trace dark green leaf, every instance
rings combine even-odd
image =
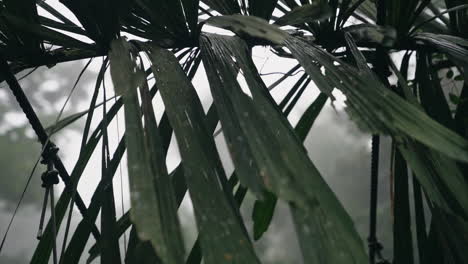
[[[131,218],[136,227],[139,238],[143,241],[150,241],[153,246],[160,256],[169,263],[183,263],[183,246],[178,225],[175,205],[167,172],[163,166],[159,141],[156,137],[158,133],[151,107],[151,102],[147,92],[143,91],[144,99],[143,111],[145,114],[146,126],[144,131],[141,121],[142,113],[139,106],[138,97],[136,88],[141,84],[139,79],[127,86],[127,80],[122,80],[121,76],[128,76],[139,71],[141,76],[143,73],[132,59],[132,54],[128,43],[123,38],[113,42],[110,56],[112,77],[116,89],[123,92],[123,98],[125,106],[126,135],[128,154],[128,165],[132,205]],[[179,239],[170,239],[175,238],[179,235]]]
[[[367,259],[362,243],[353,226],[351,220],[308,157],[306,152],[290,125],[269,95],[250,57],[247,45],[241,39],[211,35],[206,35],[201,38],[201,45],[206,65],[212,65],[212,73],[208,75],[213,92],[219,87],[224,87],[225,92],[223,100],[231,101],[233,114],[241,126],[238,132],[249,136],[245,137],[250,148],[253,162],[258,164],[266,187],[280,198],[290,202],[295,211],[295,216],[297,224],[297,233],[300,238],[305,259],[321,263],[361,263]],[[235,80],[238,72],[232,65],[237,65],[243,74],[252,94],[252,98],[244,94]],[[320,247],[309,247],[313,240],[317,243],[318,238],[320,242]],[[236,143],[227,147],[231,148],[238,147]],[[344,253],[339,255],[335,254],[336,250]],[[221,82],[221,86],[213,85],[217,82]],[[225,122],[221,117],[221,123]]]
[[[207,129],[202,106],[192,85],[185,75],[175,57],[171,52],[152,46],[148,52],[153,64],[153,72],[156,78],[166,109],[177,139],[184,167],[187,184],[194,207],[197,224],[199,229],[201,245],[204,253],[205,263],[209,264],[222,262],[227,263],[258,263],[258,260],[249,241],[241,227],[235,214],[225,197],[219,183],[221,177],[225,177],[213,139]],[[205,196],[208,191],[211,196]]]
[[[277,201],[277,197],[272,193],[268,193],[264,199],[265,200],[257,200],[254,205],[252,216],[253,222],[254,220],[253,235],[254,239],[256,240],[260,239],[262,235],[266,232],[270,224],[273,217],[274,210],[276,206]]]
[[[169,263],[183,263],[184,247],[180,226],[177,214],[177,208],[175,192],[166,168],[166,152],[162,146],[160,133],[158,128],[152,104],[151,96],[147,85],[143,85],[140,89],[142,101],[142,112],[144,116],[144,129],[147,147],[147,153],[150,163],[150,170],[153,176],[154,193],[158,202],[158,207],[159,221],[155,221],[160,234],[155,238],[160,241],[155,247],[162,260]],[[148,180],[147,184],[152,182]]]
[[[323,108],[328,98],[325,94],[321,93],[314,102],[309,107],[305,112],[299,121],[295,129],[296,132],[299,138],[303,141],[304,141],[313,125],[316,119]]]

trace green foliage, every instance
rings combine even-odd
[[[466,252],[468,217],[468,125],[467,118],[468,86],[465,82],[468,68],[467,7],[460,1],[395,0],[391,1],[331,0],[327,1],[293,0],[177,0],[61,1],[78,19],[80,26],[44,2],[0,0],[0,54],[8,60],[12,72],[86,58],[105,57],[88,111],[73,114],[50,126],[48,131],[62,129],[87,115],[79,157],[71,174],[72,187],[62,194],[56,206],[57,228],[61,226],[67,207],[74,198],[73,192],[98,144],[102,142],[102,175],[87,211],[64,250],[62,263],[79,263],[100,212],[101,234],[90,251],[89,262],[100,256],[103,263],[201,263],[260,263],[239,209],[248,190],[254,195],[256,200],[253,210],[253,238],[257,240],[268,231],[278,199],[289,205],[305,263],[365,263],[369,257],[349,215],[308,155],[302,144],[328,99],[334,101],[337,90],[345,96],[346,110],[354,122],[365,131],[392,138],[392,155],[387,155],[391,161],[393,233],[395,263],[424,263],[432,258],[448,264],[468,263]],[[268,45],[277,56],[295,60],[299,64],[267,88],[252,59],[252,46]],[[127,156],[131,204],[130,212],[117,221],[111,182],[126,150]],[[187,259],[177,210],[187,190],[192,201],[199,237]],[[124,111],[126,132],[114,154],[110,159],[107,127],[119,111]],[[301,116],[295,130],[287,119],[312,81],[321,93]],[[191,80],[203,64],[214,103],[206,114]],[[219,122],[236,172],[228,179],[212,133]],[[97,104],[97,97],[104,84],[108,60],[116,94],[119,98],[107,112],[105,92],[103,105]],[[50,221],[44,237],[39,243],[31,263],[49,263],[53,239]],[[302,67],[304,74],[277,103],[269,92]],[[172,135],[176,137],[182,163],[171,174],[165,165]],[[120,256],[118,239],[130,229],[130,237],[125,257]],[[95,108],[103,106],[103,118],[93,132],[91,126]],[[153,98],[158,92],[165,106],[162,117],[158,122],[156,115],[163,105],[153,106]],[[208,25],[231,31],[235,36],[207,33]],[[463,88],[459,91],[447,91],[444,79]],[[410,58],[416,59],[414,79],[409,80]],[[51,15],[44,18],[37,12],[38,5]],[[406,50],[402,60],[393,55]],[[91,41],[84,41],[75,34],[87,37]]]

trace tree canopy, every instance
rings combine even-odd
[[[323,0],[319,1],[305,0],[101,0],[61,0],[61,9],[44,1],[22,0],[2,0],[0,4],[0,79],[6,82],[28,119],[42,146],[42,155],[51,175],[57,173],[65,186],[30,263],[78,263],[91,236],[96,240],[88,258],[89,263],[99,256],[102,263],[201,263],[260,263],[239,209],[248,191],[257,198],[252,214],[254,224],[253,239],[259,239],[268,228],[278,199],[288,203],[305,263],[385,263],[375,233],[376,198],[378,186],[379,138],[384,135],[392,138],[391,163],[394,263],[467,263],[468,229],[468,90],[466,82],[468,57],[468,3],[463,0],[432,1],[428,0]],[[334,102],[337,90],[345,96],[346,110],[352,119],[362,130],[372,134],[370,230],[367,250],[351,218],[308,155],[303,142],[328,99]],[[102,64],[88,110],[58,119],[53,126],[45,128],[16,76],[21,71],[45,66],[54,72],[54,65],[65,62],[102,57]],[[86,121],[78,162],[70,172],[66,170],[49,137],[84,116]],[[266,85],[251,56],[254,46],[268,46],[279,57],[295,60],[297,64],[271,85]],[[125,152],[126,156],[132,208],[121,219],[117,220],[112,181]],[[199,237],[190,252],[186,252],[177,210],[186,192],[191,196]],[[76,188],[93,152],[102,156],[101,180],[89,204],[85,204]],[[320,92],[294,126],[288,120],[288,116],[311,82]],[[120,111],[125,116],[125,134],[112,154],[109,149],[108,126]],[[191,80],[200,70],[206,74],[213,103],[206,112]],[[214,142],[219,124],[235,168],[233,175],[227,175]],[[165,162],[172,135],[176,138],[182,162],[175,170],[169,171]],[[272,97],[271,90],[302,69],[302,76],[278,102]],[[67,211],[72,212],[75,205],[83,218],[70,237]],[[117,101],[109,103],[104,81],[107,71],[111,74]],[[129,229],[130,237],[123,256],[120,251],[119,239]],[[56,244],[56,231],[65,228],[64,246]],[[103,114],[95,130],[90,127],[100,105]],[[161,96],[163,104],[154,105],[154,95]],[[159,121],[154,112],[162,108],[164,112]],[[97,104],[101,94],[103,104]]]

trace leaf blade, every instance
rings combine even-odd
[[[258,260],[248,239],[243,232],[235,216],[219,186],[219,176],[224,173],[212,138],[207,130],[201,104],[191,84],[183,72],[173,54],[155,46],[150,48],[149,55],[153,63],[153,72],[158,82],[162,97],[167,109],[168,115],[177,138],[184,166],[187,183],[194,207],[197,224],[199,228],[201,243],[206,263],[233,262],[239,262],[258,263]],[[204,196],[206,186],[210,186],[211,197]],[[202,140],[203,144],[197,140]]]

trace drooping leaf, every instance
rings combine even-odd
[[[136,67],[136,57],[129,51],[132,51],[132,47],[125,41],[121,40],[123,44],[119,45],[113,45],[112,47],[110,56],[112,56],[114,65],[119,65],[119,67],[111,67],[111,73],[114,83],[118,83],[121,85],[115,85],[114,88],[117,95],[125,94],[128,91],[126,90],[133,89],[128,86],[123,84],[127,82],[133,83],[135,87],[140,87],[146,79],[144,73]]]
[[[184,167],[187,184],[193,204],[202,247],[206,264],[223,262],[228,263],[259,263],[256,255],[233,210],[226,199],[220,186],[220,177],[225,177],[214,142],[207,129],[202,107],[193,87],[185,75],[175,57],[171,52],[152,46],[148,52],[152,62],[152,66],[166,109],[177,139]],[[211,194],[209,197],[205,195],[207,191]]]
[[[225,87],[219,77],[215,77],[214,74],[218,76],[222,69],[216,67],[216,64],[208,60],[204,55],[204,62],[212,89],[211,89],[218,114],[220,118],[225,136],[228,146],[236,145],[236,148],[229,148],[231,156],[236,167],[237,174],[242,184],[250,189],[253,193],[259,197],[263,197],[264,187],[260,169],[252,159],[251,149],[252,147],[249,143],[249,141],[243,132],[242,134],[243,124],[239,122],[239,115],[242,109],[236,109],[233,101],[229,100],[226,94],[226,88],[220,90],[220,87]],[[232,75],[225,75],[225,78],[232,77],[227,80],[235,84],[237,79]],[[201,49],[205,52],[210,52],[209,50]]]
[[[172,182],[172,186],[174,187],[176,204],[180,206],[187,190],[186,181],[185,183],[183,166],[179,165],[170,175]],[[159,130],[164,151],[166,154],[171,140],[172,134],[172,129],[169,124],[167,114],[164,114],[160,122]],[[130,213],[128,212],[123,216],[121,217],[117,223],[118,227],[118,237],[121,237],[124,233],[132,224],[130,220]],[[218,119],[214,107],[211,107],[207,115],[207,120],[210,131],[214,131]],[[95,243],[91,248],[89,252],[90,255],[87,260],[87,263],[90,263],[100,255],[100,248],[99,243]],[[157,91],[157,86],[154,86],[150,92],[152,98],[155,96]],[[197,66],[195,65],[186,70],[190,76],[190,70]]]
[[[201,263],[202,259],[202,250],[201,250],[199,237],[198,237],[193,246],[188,257],[187,258],[186,264],[197,264]],[[234,197],[236,204],[237,205],[239,210],[242,204],[247,193],[247,188],[245,188],[241,186],[239,186],[236,192]],[[232,192],[237,184],[238,183],[236,173],[234,172],[229,179],[229,191]]]
[[[119,76],[126,75],[130,76],[134,72],[140,71],[133,59],[132,61],[129,45],[125,40],[120,39],[112,42],[110,58],[112,78],[116,91],[124,95],[126,129],[127,133],[126,139],[128,147],[128,165],[130,184],[132,208],[131,219],[138,228],[140,238],[144,241],[150,241],[156,238],[159,234],[152,226],[155,224],[152,222],[158,219],[156,204],[157,204],[152,184],[148,184],[152,179],[149,167],[149,160],[146,151],[143,128],[140,120],[142,115],[139,106],[137,94],[137,87],[142,84],[138,82],[130,82],[131,86],[127,84],[127,80],[120,79]],[[124,57],[121,59],[117,58]]]
[[[237,16],[226,16],[213,21],[215,25],[232,30],[238,34],[247,34],[253,37],[263,38],[274,43],[284,45],[288,48],[309,74],[318,87],[325,93],[330,96],[332,91],[335,87],[339,89],[347,96],[348,110],[361,127],[374,132],[379,131],[380,133],[397,135],[404,134],[417,140],[455,159],[468,161],[468,142],[453,132],[434,121],[414,106],[406,102],[389,90],[382,86],[380,82],[367,71],[362,72],[348,65],[339,59],[334,57],[320,48],[298,38],[286,35],[279,29],[261,20],[253,20],[249,17]],[[256,31],[246,31],[244,27],[262,29],[261,34]],[[325,76],[315,62],[326,68]],[[372,82],[376,87],[368,85]]]
[[[366,259],[362,243],[353,226],[351,220],[308,157],[306,152],[288,122],[276,107],[250,58],[247,46],[241,39],[210,35],[203,35],[200,41],[206,65],[212,65],[212,69],[207,67],[210,84],[221,83],[222,85],[212,85],[212,90],[223,87],[226,92],[223,96],[225,100],[231,101],[231,110],[241,126],[237,133],[245,133],[248,145],[250,145],[253,162],[257,163],[266,186],[271,191],[283,199],[290,202],[295,211],[295,216],[297,224],[297,233],[300,238],[304,256],[307,261],[314,261],[324,263],[360,263]],[[235,79],[238,72],[233,65],[239,67],[247,82],[253,99],[243,93]],[[313,239],[317,245],[317,238],[320,242],[320,246],[309,247]],[[344,253],[339,255],[332,253],[336,250]],[[234,148],[238,145],[229,145],[228,148]],[[225,122],[221,117],[221,125]],[[307,185],[308,191],[303,189]]]
[[[147,92],[143,92],[144,98],[145,127],[145,131],[141,122],[142,113],[140,109],[136,87],[145,87],[139,79],[127,86],[127,81],[121,79],[120,75],[128,76],[134,72],[141,71],[136,64],[128,44],[124,39],[113,41],[110,56],[112,77],[116,89],[123,92],[123,98],[125,106],[126,136],[128,156],[127,154],[132,206],[131,218],[136,227],[139,238],[143,241],[149,241],[160,256],[169,263],[183,263],[183,246],[178,225],[175,205],[172,193],[168,188],[173,188],[168,181],[167,171],[162,167],[161,150],[157,138],[157,128],[154,117],[151,117],[151,110],[149,97]],[[122,50],[125,55],[124,59],[115,59],[123,55]],[[159,185],[156,190],[156,184]],[[121,87],[128,87],[127,89]]]
[[[277,198],[271,193],[269,193],[264,201],[262,200],[257,200],[254,205],[252,216],[254,223],[254,239],[259,239],[268,228],[271,222],[274,211],[276,206]],[[302,141],[304,141],[309,133],[316,119],[323,108],[328,98],[325,94],[321,93],[313,103],[309,106],[300,119],[298,123],[295,128],[295,132]]]
[[[421,184],[427,192],[431,193],[430,199],[441,207],[448,211],[464,214],[468,213],[467,199],[463,192],[464,189],[468,188],[468,183],[464,179],[459,167],[453,160],[432,149],[428,149],[421,144],[411,139],[403,137],[397,134],[393,134],[394,138],[398,143],[398,147],[407,162],[415,172],[416,176]],[[367,67],[358,51],[352,41],[348,38],[351,49],[358,61],[361,68]],[[417,106],[417,101],[413,98],[411,93],[405,91],[405,96],[408,97],[409,104],[418,110],[421,108]],[[406,86],[397,72],[402,86]],[[446,120],[437,118],[438,121],[444,124]],[[450,117],[446,115],[442,114],[446,119]],[[370,70],[363,70],[369,74]],[[445,128],[437,123],[440,127]],[[450,173],[445,173],[450,170]],[[371,79],[376,80],[376,78]]]
[[[347,96],[348,109],[362,127],[370,130],[393,135],[406,135],[419,141],[455,159],[468,161],[468,142],[453,132],[434,121],[419,109],[411,104],[403,100],[394,93],[382,86],[380,82],[366,71],[362,72],[348,66],[340,60],[333,57],[319,48],[310,45],[299,39],[288,38],[286,45],[303,65],[315,81],[320,80],[317,84],[324,92],[335,86]],[[321,74],[316,65],[309,60],[316,60],[327,69],[327,75]],[[341,67],[336,67],[334,63],[338,63]],[[325,84],[325,87],[321,88],[321,84]],[[370,83],[375,84],[370,87]]]
[[[142,101],[142,111],[145,123],[144,130],[148,145],[147,149],[150,162],[150,170],[153,176],[154,193],[158,202],[159,219],[157,228],[160,234],[157,238],[160,241],[156,247],[158,254],[162,260],[171,263],[182,263],[184,254],[184,245],[177,213],[176,195],[166,167],[166,162],[165,151],[162,145],[162,141],[155,117],[150,93],[147,85],[143,85],[140,89]]]

